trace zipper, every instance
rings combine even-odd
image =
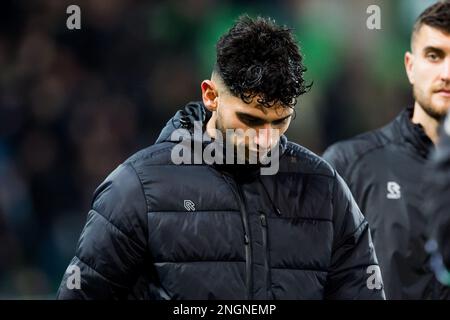
[[[238,199],[243,221],[244,229],[245,255],[246,253],[246,271],[247,279],[248,299],[251,300],[253,299],[253,282],[252,277],[253,279],[252,270],[252,254],[251,245],[249,237],[250,231],[249,233],[248,214],[246,210],[241,188],[237,184],[238,194]]]
[[[222,175],[227,182],[232,188],[231,188],[237,199],[240,210],[244,231],[244,236],[246,268],[246,275],[247,297],[248,301],[253,299],[253,286],[252,263],[252,250],[251,246],[248,219],[248,214],[246,210],[241,188],[237,183],[235,183],[237,191],[237,193],[228,179],[233,180],[233,178],[223,172]]]
[[[271,271],[269,263],[270,263],[270,252],[269,248],[268,227],[268,215],[263,211],[259,211],[262,229],[263,247],[265,252],[264,261],[265,272],[266,278],[266,286],[267,298],[268,300],[273,299],[273,294],[271,288]],[[261,177],[259,177],[260,182],[267,196],[276,215],[279,217],[281,216],[281,212],[278,207],[274,203]]]
[[[270,259],[269,254],[268,237],[267,222],[267,218],[263,211],[262,213],[260,210],[260,218],[262,229],[262,233],[263,247],[265,252],[264,259],[264,264],[266,279],[266,299],[271,299],[271,277],[269,263]]]

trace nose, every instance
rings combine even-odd
[[[260,128],[257,135],[255,136],[254,140],[256,145],[261,148],[264,149],[269,149],[272,147],[273,139],[272,129],[268,123],[264,128]]]
[[[443,67],[441,77],[442,80],[448,82],[450,81],[450,56],[447,56],[443,65]]]

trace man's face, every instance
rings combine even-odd
[[[405,56],[405,64],[409,80],[413,87],[414,96],[416,101],[424,110],[428,115],[435,119],[440,120],[446,115],[447,111],[450,107],[450,35],[430,26],[423,25],[415,35],[412,46],[412,53],[408,52]]]
[[[246,159],[251,153],[256,154],[265,155],[278,143],[280,136],[284,134],[288,128],[293,114],[293,109],[277,105],[269,108],[262,106],[257,103],[257,98],[253,99],[252,103],[248,104],[243,101],[239,98],[227,93],[219,95],[218,99],[216,113],[217,111],[216,129],[220,130],[225,138],[227,129],[232,129],[237,133],[232,136],[232,144],[236,147],[241,146],[245,146],[246,154]],[[251,134],[253,130],[254,135]]]

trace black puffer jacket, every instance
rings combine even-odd
[[[263,177],[256,168],[246,166],[174,165],[169,157],[176,142],[170,140],[170,134],[182,124],[189,128],[194,120],[206,122],[210,116],[201,103],[190,103],[170,120],[154,145],[134,155],[112,173],[95,192],[93,204],[71,265],[78,266],[81,271],[81,289],[69,289],[67,283],[69,273],[65,274],[58,292],[58,299],[99,299],[122,298],[161,299],[384,299],[384,290],[373,288],[373,273],[368,267],[377,263],[368,225],[359,210],[344,182],[327,163],[301,146],[289,142],[282,136],[279,174]],[[184,200],[190,201],[187,208]]]

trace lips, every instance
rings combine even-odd
[[[441,89],[443,90],[438,90],[437,93],[444,96],[449,97],[450,97],[450,89]]]

